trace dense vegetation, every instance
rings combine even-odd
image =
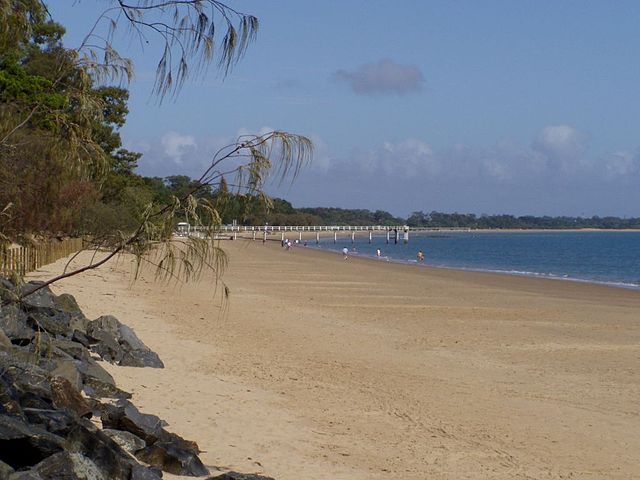
[[[451,214],[435,212],[428,213],[415,212],[406,220],[406,224],[412,227],[443,228],[499,229],[583,229],[587,228],[608,229],[640,229],[640,218],[630,218],[626,219],[615,217],[601,217],[595,216],[588,218],[563,216],[559,217],[544,216],[540,217],[532,216],[492,215],[482,215],[451,213]]]
[[[131,32],[143,36],[155,34],[165,45],[159,64],[154,90],[160,100],[166,93],[176,93],[191,71],[187,62],[194,57],[196,65],[203,66],[213,58],[214,46],[219,55],[219,66],[226,73],[238,60],[257,31],[258,23],[255,17],[241,13],[215,0],[173,0],[124,3],[112,0],[101,17],[108,25],[108,35],[101,35],[88,22],[87,44],[76,49],[65,48],[62,42],[65,28],[51,19],[43,0],[0,0],[0,244],[13,240],[26,241],[35,236],[45,237],[88,234],[102,247],[141,250],[156,242],[169,240],[174,223],[182,219],[211,226],[252,215],[263,219],[271,201],[261,192],[264,180],[272,168],[283,176],[296,171],[309,158],[312,146],[307,138],[282,132],[272,132],[259,136],[246,136],[220,150],[199,181],[178,175],[162,179],[144,177],[135,172],[141,154],[124,149],[119,132],[127,120],[129,92],[120,86],[132,75],[132,63],[114,51],[109,42],[119,21]],[[218,166],[222,161],[233,184],[232,192]],[[200,246],[200,254],[214,250]],[[217,20],[224,28],[214,28]]]
[[[432,212],[415,212],[407,218],[396,217],[385,211],[372,211],[359,209],[325,208],[295,208],[287,201],[276,198],[272,210],[262,218],[256,214],[237,219],[241,224],[258,225],[264,224],[265,218],[271,225],[383,225],[394,226],[407,225],[411,227],[437,228],[488,229],[584,229],[588,228],[603,229],[640,229],[640,218],[599,217],[595,216],[588,218],[564,216],[560,217],[542,216],[484,215]]]

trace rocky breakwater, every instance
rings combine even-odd
[[[36,281],[18,286],[0,277],[0,296],[2,303],[0,310],[0,479],[21,480],[59,479],[126,480],[152,480],[161,478],[163,471],[178,475],[203,476],[210,473],[198,457],[198,445],[166,430],[167,424],[156,416],[140,412],[130,401],[131,395],[118,388],[113,378],[99,363],[105,361],[123,366],[164,368],[161,359],[141,341],[132,330],[111,315],[89,320],[83,313],[72,296],[67,294],[55,295],[47,287],[25,296],[39,285]]]

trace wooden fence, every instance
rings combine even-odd
[[[82,249],[83,247],[83,241],[80,237],[62,240],[53,240],[26,247],[20,246],[0,247],[0,275],[5,277],[15,273],[22,276],[43,266],[54,262],[59,259],[70,255]]]

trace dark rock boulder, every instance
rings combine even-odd
[[[130,480],[157,480],[162,479],[163,474],[161,470],[155,467],[149,467],[141,465],[135,465],[132,470],[131,476]]]
[[[74,452],[81,453],[98,466],[106,478],[117,480],[129,480],[139,465],[137,461],[120,447],[117,443],[87,420],[83,419],[79,419],[72,429],[66,436],[67,447],[70,452]],[[160,478],[156,474],[154,478]]]
[[[16,472],[9,476],[8,480],[51,480],[49,479],[45,479],[35,472],[30,470],[26,471]]]
[[[56,309],[80,316],[85,317],[76,300],[71,294],[64,293],[53,297],[53,301]]]
[[[44,409],[24,408],[24,414],[29,424],[41,427],[51,433],[61,436],[65,435],[76,421],[76,415],[71,412],[67,411],[52,409]]]
[[[92,480],[159,480],[162,476],[162,469],[176,474],[197,476],[207,475],[208,471],[198,457],[199,449],[196,444],[164,429],[165,423],[156,416],[142,413],[126,399],[132,395],[117,388],[114,379],[91,355],[91,350],[106,360],[119,365],[163,367],[161,360],[135,335],[134,331],[111,316],[103,316],[89,323],[71,295],[55,295],[46,287],[0,310],[0,479],[21,480],[75,479]],[[17,287],[8,281],[0,281],[0,289],[13,298],[34,291],[42,283],[34,282]],[[106,430],[100,430],[87,419],[95,413],[99,415]],[[103,404],[98,400],[104,397],[118,398],[116,404]],[[135,454],[152,466],[141,465]]]
[[[57,296],[46,287],[31,294],[27,294],[39,286],[42,282],[30,282],[22,287],[23,296],[21,305],[29,317],[29,325],[38,330],[42,330],[57,335],[71,336],[74,330],[85,331],[88,320],[79,307],[74,297],[68,294]]]
[[[52,400],[54,407],[60,410],[69,410],[81,417],[92,417],[92,410],[88,403],[74,386],[65,377],[56,376],[51,379],[50,385],[52,396]]]
[[[164,365],[156,353],[149,349],[136,335],[132,329],[118,321],[115,317],[108,315],[99,318],[88,323],[86,332],[91,341],[92,337],[96,342],[91,349],[106,361],[124,366],[163,368]]]
[[[63,450],[65,443],[62,438],[47,431],[41,427],[29,424],[19,417],[0,414],[0,460],[15,469],[33,466],[53,454]]]
[[[42,308],[55,308],[55,296],[48,286],[35,291],[45,282],[37,281],[31,281],[21,286],[22,304],[27,311],[36,310]]]
[[[146,442],[137,436],[127,431],[123,431],[111,429],[103,429],[102,431],[113,440],[122,448],[126,451],[132,454],[146,447]]]
[[[120,400],[114,405],[105,405],[101,417],[103,428],[114,429],[129,432],[144,440],[147,445],[155,443],[162,436],[164,423],[160,418],[154,415],[141,413],[132,403],[126,400]]]
[[[11,384],[22,408],[26,407],[31,408],[50,409],[52,407],[51,398],[51,392],[47,372],[38,366],[18,358],[18,353],[25,353],[14,347],[13,351],[9,352],[5,351],[0,351],[0,370],[4,379]]]
[[[1,327],[0,329],[0,348],[11,348],[12,346],[11,340],[7,336],[2,329]]]
[[[195,476],[207,475],[208,471],[198,457],[199,449],[195,442],[188,441],[173,433],[167,432],[164,428],[164,423],[158,416],[141,413],[130,401],[120,401],[113,405],[105,405],[101,417],[103,428],[115,429],[132,433],[146,442],[147,446],[135,452],[135,456],[146,463],[173,474]]]
[[[135,453],[137,458],[150,465],[160,468],[164,471],[177,475],[200,476],[208,475],[209,471],[202,463],[195,452],[170,442],[158,441],[153,444]]]
[[[82,377],[84,386],[83,389],[88,396],[93,397],[126,398],[130,398],[131,394],[123,391],[116,387],[115,382],[112,376],[94,360],[91,358],[85,361],[75,361],[76,365]]]
[[[2,276],[0,276],[0,294],[4,291],[8,290],[11,291],[15,289],[15,285],[7,278]]]
[[[59,311],[53,308],[40,308],[29,313],[27,323],[34,330],[47,332],[53,335],[66,336],[72,336],[72,331],[70,327],[71,319],[70,315],[65,312]]]
[[[85,348],[89,349],[91,345],[91,341],[90,340],[83,331],[78,330],[74,329],[71,340],[74,342],[78,343],[85,347]]]
[[[70,329],[85,332],[89,321],[78,305],[76,299],[70,294],[63,293],[63,294],[54,297],[55,308],[60,311],[66,312],[70,317]]]
[[[56,366],[50,373],[52,378],[55,377],[61,377],[67,379],[71,384],[77,392],[81,392],[83,384],[82,377],[74,361],[59,360],[55,362]]]
[[[9,380],[8,375],[0,375],[0,414],[5,414],[23,417],[23,412],[19,402],[19,393],[15,387],[14,382]]]
[[[29,343],[34,338],[35,332],[31,327],[27,326],[27,315],[15,305],[7,305],[0,307],[0,328],[14,344],[25,345]]]
[[[77,453],[71,453],[64,451],[51,456],[36,465],[31,469],[31,473],[37,474],[40,478],[47,479],[82,480],[109,480],[97,466],[90,460],[81,454]]]
[[[1,461],[0,462],[0,480],[4,480],[8,479],[10,474],[12,474],[15,470],[7,464]]]
[[[53,338],[46,346],[51,349],[51,353],[63,358],[60,352],[64,352],[69,357],[83,361],[91,358],[89,351],[82,344],[75,341],[59,338]]]

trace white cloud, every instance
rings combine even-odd
[[[554,126],[546,126],[537,135],[532,144],[532,148],[536,151],[542,153],[547,158],[549,167],[554,167],[566,173],[574,173],[585,168],[588,164],[586,154],[589,136],[568,125],[556,125]]]
[[[400,95],[413,92],[418,91],[422,88],[424,81],[424,76],[418,67],[413,65],[401,65],[389,59],[383,59],[376,63],[364,64],[352,71],[343,70],[339,70],[334,73],[335,80],[346,82],[356,94],[396,94]]]
[[[164,154],[178,164],[184,163],[182,157],[189,151],[195,150],[198,147],[194,136],[190,135],[183,135],[173,131],[169,131],[161,137],[160,142],[164,150]]]
[[[298,205],[335,205],[338,201],[344,207],[381,208],[397,212],[434,209],[484,212],[541,213],[601,212],[609,208],[614,212],[626,212],[638,197],[636,185],[640,182],[640,151],[622,150],[596,157],[588,150],[588,137],[576,129],[566,125],[543,127],[529,145],[507,140],[484,146],[456,144],[447,148],[436,148],[425,139],[414,138],[383,140],[367,149],[355,150],[338,158],[328,145],[319,135],[310,135],[316,148],[313,162],[309,168],[304,169],[294,183],[270,184],[268,192],[288,199]],[[210,164],[212,156],[220,147],[234,142],[236,138],[191,135],[168,132],[159,138],[127,142],[128,147],[145,154],[140,163],[142,174],[160,176],[183,174],[197,178]],[[238,135],[264,134],[274,129],[266,126],[258,129],[240,128]]]
[[[623,177],[628,177],[640,173],[640,158],[636,155],[627,151],[620,151],[612,153],[604,158],[603,165],[605,173],[605,177],[609,180],[614,180]]]
[[[365,151],[354,151],[349,158],[339,163],[339,168],[347,173],[360,172],[373,175],[384,175],[390,178],[405,179],[425,175],[434,175],[440,171],[441,166],[430,145],[420,140],[411,138],[396,142],[385,141],[376,149]]]

